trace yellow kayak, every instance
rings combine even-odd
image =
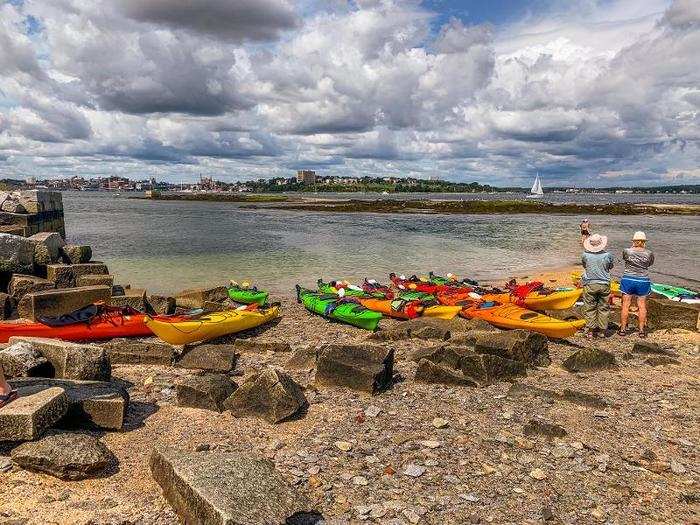
[[[450,320],[454,318],[461,313],[462,307],[460,306],[436,305],[434,306],[430,306],[425,308],[423,312],[423,316],[428,317],[432,317],[446,320]]]
[[[620,282],[617,280],[611,280],[611,293],[616,296],[621,296],[620,286]],[[580,283],[583,273],[582,271],[576,270],[571,272],[570,276],[573,283],[578,285]]]
[[[507,293],[501,294],[493,294],[485,295],[484,299],[503,303],[510,302],[529,309],[536,310],[563,310],[571,308],[580,298],[583,290],[579,288],[568,290],[563,290],[557,291],[547,294],[541,294],[537,292],[533,292],[527,295],[524,299],[520,299]]]
[[[279,306],[254,310],[233,310],[209,313],[200,317],[186,320],[181,319],[170,321],[156,320],[146,315],[145,323],[158,337],[169,344],[182,345],[195,342],[204,341],[231,334],[259,326],[266,323],[279,316]]]

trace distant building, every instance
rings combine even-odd
[[[296,179],[298,183],[309,184],[316,184],[316,175],[315,171],[311,170],[298,170]]]

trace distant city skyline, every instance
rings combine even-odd
[[[202,176],[224,181],[295,176],[296,170],[314,170],[323,177],[399,176],[527,187],[538,172],[545,186],[597,187],[700,184],[700,3],[696,0],[492,0],[357,0],[351,1],[205,0],[194,13],[183,0],[11,0],[0,3],[0,178],[123,177],[192,183]]]

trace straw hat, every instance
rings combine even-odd
[[[645,233],[642,231],[638,231],[634,233],[632,241],[646,241],[647,239]]]
[[[593,234],[586,239],[583,243],[585,250],[593,253],[597,253],[603,251],[607,244],[608,240],[607,236],[597,234]]]

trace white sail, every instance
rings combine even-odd
[[[538,174],[531,189],[531,194],[536,195],[543,195],[543,191],[539,176]]]

